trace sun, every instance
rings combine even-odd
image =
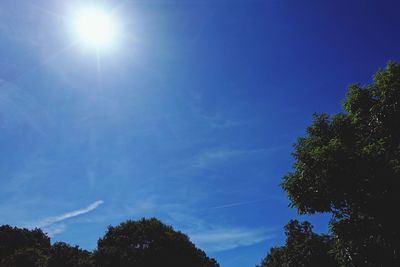
[[[109,48],[115,43],[117,36],[117,31],[116,22],[112,15],[106,11],[100,8],[92,7],[78,9],[73,20],[74,31],[80,44],[86,47],[96,49],[104,49]]]

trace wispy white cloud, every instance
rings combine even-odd
[[[45,218],[34,224],[29,227],[30,228],[41,228],[45,230],[49,235],[49,237],[62,232],[66,230],[66,225],[61,223],[62,222],[68,219],[70,219],[90,212],[96,209],[102,204],[105,202],[101,200],[99,200],[92,203],[86,207],[81,209],[76,210],[65,213],[58,216],[51,217]]]
[[[276,146],[276,147],[256,149],[247,150],[233,149],[216,148],[204,151],[198,154],[190,159],[192,167],[202,168],[208,166],[212,164],[223,162],[238,157],[245,157],[259,155],[265,155],[265,153],[274,153],[282,149],[287,146]]]
[[[218,228],[212,229],[190,234],[191,240],[199,246],[205,249],[209,252],[215,252],[229,250],[239,247],[253,245],[272,238],[272,234],[268,230],[264,229],[235,228],[225,227],[220,227]]]
[[[257,203],[265,201],[270,200],[270,198],[263,198],[265,199],[261,199],[255,200],[245,201],[230,203],[222,205],[215,206],[208,208],[211,209],[220,209],[234,207],[246,205]]]
[[[66,224],[62,223],[58,223],[49,226],[45,228],[45,231],[49,237],[52,237],[56,235],[57,234],[61,233],[65,231],[67,227]]]
[[[201,118],[207,122],[212,129],[221,130],[235,127],[248,123],[248,121],[244,122],[245,121],[239,121],[235,119],[229,118],[220,114],[215,114],[213,115],[200,115]]]
[[[0,116],[1,114],[0,127],[4,129],[9,130],[18,125],[23,125],[33,130],[37,134],[44,136],[47,136],[43,128],[49,121],[49,115],[41,106],[39,102],[29,91],[19,87],[11,82],[0,78]]]
[[[239,150],[232,150],[220,149],[216,149],[214,150],[209,150],[199,154],[193,159],[193,166],[196,167],[203,167],[215,162],[227,160],[233,157],[241,155],[246,152]]]
[[[234,226],[221,223],[212,223],[195,216],[188,215],[187,213],[174,212],[169,214],[172,220],[171,223],[176,226],[190,237],[191,240],[199,247],[207,252],[216,252],[229,250],[244,246],[248,246],[262,242],[269,239],[273,238],[274,229],[262,228],[251,228],[238,226]]]

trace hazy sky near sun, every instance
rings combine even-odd
[[[114,225],[124,220],[155,216],[189,235],[196,244],[221,263],[222,267],[253,266],[259,262],[269,248],[284,241],[283,226],[289,219],[298,217],[278,185],[282,176],[292,168],[292,144],[310,122],[313,112],[338,112],[348,85],[354,83],[368,84],[374,72],[391,59],[400,60],[400,30],[398,20],[399,2],[359,0],[350,1],[238,0],[59,1],[53,0],[2,0],[0,4],[0,146],[2,154],[0,164],[0,223],[28,227],[41,226],[52,236],[52,240],[60,240],[92,250],[108,225]],[[90,3],[111,13],[119,27],[112,46],[100,50],[82,45],[72,29],[74,9]],[[325,216],[299,218],[311,220],[317,231],[327,231]]]

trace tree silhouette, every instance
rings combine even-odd
[[[351,266],[400,266],[400,231],[398,227],[400,220],[395,213],[395,205],[400,202],[400,71],[398,63],[389,62],[385,70],[379,70],[374,77],[374,83],[365,86],[357,85],[350,86],[346,97],[343,102],[344,112],[332,115],[320,114],[314,115],[314,121],[307,129],[306,136],[299,138],[295,146],[294,159],[295,157],[294,171],[284,177],[282,187],[288,193],[292,206],[297,208],[301,214],[321,212],[332,212],[331,228],[335,239],[335,249],[337,257],[342,265]]]
[[[71,246],[63,242],[57,242],[52,245],[50,252],[50,258],[48,262],[48,267],[72,267],[70,266],[79,267],[94,267],[94,264],[92,260],[91,253],[85,250],[80,249],[78,246]]]
[[[21,248],[23,249],[18,249],[12,254],[1,260],[0,265],[2,267],[48,267],[47,263],[48,257],[45,253],[45,251],[35,248]]]
[[[110,267],[114,266],[125,267],[131,266],[146,267],[153,267],[167,266],[184,267],[188,266],[197,267],[215,267],[219,266],[214,259],[209,259],[204,252],[197,248],[190,241],[188,237],[180,232],[174,231],[173,228],[162,223],[153,217],[152,219],[142,219],[138,221],[127,221],[115,227],[109,227],[105,236],[98,241],[98,247],[94,255],[97,266],[102,267]]]
[[[319,266],[332,267],[337,266],[336,262],[330,251],[333,245],[333,241],[331,237],[327,235],[318,235],[313,232],[311,224],[307,222],[300,223],[296,220],[292,220],[285,226],[286,244],[280,247],[273,247],[268,254],[259,267],[306,267]]]
[[[26,229],[21,229],[7,225],[0,226],[0,267],[23,267],[27,266],[38,267],[46,266],[47,262],[48,254],[50,247],[50,239],[39,229],[30,230]]]
[[[208,258],[204,252],[196,247],[185,234],[174,230],[171,226],[167,226],[157,219],[142,219],[138,221],[126,221],[115,227],[109,227],[104,237],[99,239],[97,249],[93,252],[86,251],[76,246],[71,246],[62,242],[57,242],[51,245],[49,237],[39,229],[30,230],[13,227],[6,225],[0,227],[0,267],[104,267],[109,266],[116,267],[158,267],[162,266],[187,267],[219,267],[218,263],[213,259]]]

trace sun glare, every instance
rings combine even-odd
[[[74,31],[76,32],[78,39],[81,44],[90,48],[98,49],[102,49],[109,48],[115,41],[117,31],[114,18],[108,13],[104,10],[97,8],[85,8],[78,11],[74,19]]]

